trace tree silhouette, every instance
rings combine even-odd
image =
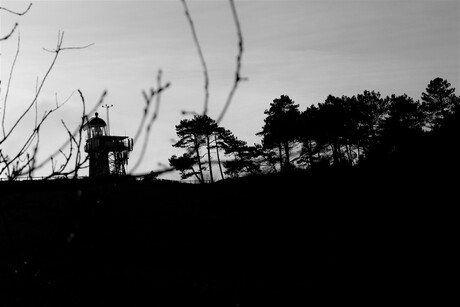
[[[194,176],[196,177],[198,181],[203,182],[203,177],[197,175],[202,175],[202,172],[194,170],[194,166],[196,163],[196,159],[192,157],[189,153],[184,153],[182,156],[178,157],[174,154],[169,160],[170,166],[171,166],[175,169],[180,172],[182,180],[183,179],[184,179]]]
[[[356,96],[358,112],[358,130],[360,143],[362,146],[364,156],[375,146],[377,145],[379,133],[380,133],[379,128],[386,115],[387,110],[386,101],[382,99],[379,92],[365,90],[363,93]]]
[[[278,157],[281,171],[291,168],[292,164],[291,163],[290,152],[291,146],[290,142],[294,141],[298,138],[299,134],[300,112],[297,105],[286,95],[281,95],[280,98],[274,99],[270,106],[270,108],[264,112],[267,116],[264,120],[265,124],[262,128],[262,131],[256,134],[263,137],[262,142],[264,149],[270,150],[277,149],[278,151]]]
[[[422,93],[422,107],[426,117],[426,125],[428,129],[439,128],[440,122],[447,116],[453,113],[454,107],[460,103],[454,93],[456,88],[451,88],[451,84],[446,80],[438,77],[432,80],[431,80],[427,87],[425,92]]]
[[[228,133],[225,140],[225,154],[229,154],[233,155],[234,160],[228,160],[224,162],[224,166],[226,170],[225,173],[232,177],[239,177],[243,175],[250,174],[255,174],[260,173],[260,165],[257,159],[259,156],[259,152],[255,146],[248,146],[246,142],[238,139],[232,134]]]
[[[215,121],[206,115],[196,115],[191,119],[184,119],[176,127],[177,134],[181,139],[172,146],[187,149],[186,153],[180,157],[174,155],[169,159],[170,165],[181,173],[181,178],[185,179],[191,176],[195,176],[200,182],[204,183],[204,171],[209,167],[209,173],[210,181],[213,182],[214,178],[212,170],[213,164],[213,157],[212,152],[213,148],[216,157],[222,179],[224,179],[224,173],[232,177],[239,177],[246,174],[254,174],[260,172],[260,161],[257,160],[260,155],[260,148],[256,146],[247,146],[246,142],[236,138],[231,131],[220,126]],[[224,160],[221,159],[223,150],[224,156],[232,155],[234,159]],[[201,153],[203,147],[205,147],[206,153]],[[207,161],[201,160],[207,155]],[[208,166],[203,166],[207,162]]]
[[[298,160],[297,158],[297,163],[301,165],[305,165],[312,168],[313,164],[319,159],[314,157],[315,153],[319,155],[318,142],[317,144],[318,129],[319,125],[317,121],[318,119],[318,108],[313,105],[308,107],[305,111],[301,113],[300,122],[300,129],[299,134],[302,145],[301,151]]]
[[[183,148],[188,150],[187,157],[193,159],[198,166],[198,170],[200,177],[200,181],[204,182],[203,168],[201,159],[200,148],[205,144],[205,140],[201,134],[197,126],[197,120],[200,115],[196,115],[192,120],[187,119],[181,120],[180,124],[176,126],[176,133],[179,138],[179,141],[172,145],[174,147]],[[175,166],[171,162],[170,160],[170,166]]]
[[[391,134],[393,138],[406,134],[407,131],[421,129],[424,121],[423,115],[419,101],[415,101],[410,97],[405,94],[397,97],[394,93],[392,96],[387,98],[388,102],[388,117],[383,120],[382,127],[385,132]]]
[[[332,155],[333,164],[338,165],[347,161],[351,162],[353,160],[350,143],[353,137],[354,128],[352,118],[352,100],[346,96],[336,97],[329,95],[324,103],[318,104],[317,120],[318,130],[317,138],[318,142],[325,150],[329,149]]]
[[[222,148],[222,151],[223,149],[225,154],[229,154],[228,153],[229,143],[230,142],[235,138],[231,131],[222,127],[217,127],[217,128],[214,134],[214,147],[216,151],[216,155],[220,172],[221,176],[221,179],[224,179],[224,172],[222,168],[222,164],[223,164],[220,158],[220,154],[219,153]]]
[[[177,161],[177,157],[170,159],[170,165],[173,167],[180,165],[185,161],[189,162],[188,160],[193,159],[198,166],[198,172],[200,175],[200,181],[204,183],[204,177],[203,170],[205,170],[202,159],[203,157],[200,152],[201,147],[206,147],[207,162],[209,170],[209,174],[211,182],[214,182],[212,167],[211,149],[216,148],[217,155],[219,155],[218,150],[219,146],[222,146],[222,141],[225,133],[225,129],[219,127],[215,121],[206,115],[196,115],[191,119],[184,119],[176,127],[176,134],[181,139],[172,146],[187,149],[188,153],[187,156],[183,156],[184,161]],[[195,170],[191,173],[183,174],[182,175],[187,177],[194,174]],[[222,140],[219,144],[218,140]],[[184,169],[191,169],[188,167]]]
[[[381,134],[379,146],[374,149],[379,152],[374,154],[386,156],[396,154],[400,154],[405,151],[417,140],[419,140],[423,133],[422,128],[424,121],[424,116],[419,101],[415,101],[410,97],[405,94],[400,96],[394,94],[390,97],[386,97],[385,100],[388,107],[388,113],[384,120],[381,123],[380,128]]]

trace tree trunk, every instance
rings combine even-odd
[[[290,157],[289,142],[287,141],[285,142],[284,143],[285,157],[285,161],[286,169],[289,170],[290,168]]]
[[[339,142],[338,145],[337,143],[335,147],[336,149],[336,153],[337,161],[338,165],[340,165],[342,161],[341,149],[341,145]]]
[[[357,161],[359,164],[360,160],[360,152],[359,139],[357,142]]]
[[[279,154],[280,168],[280,172],[282,172],[284,170],[283,165],[282,149],[282,147],[281,143],[278,144]]]
[[[204,183],[204,177],[202,169],[201,160],[200,158],[199,147],[198,141],[195,136],[194,139],[195,149],[197,157],[197,161],[201,178],[201,183]]]
[[[213,180],[212,164],[210,150],[210,143],[209,136],[207,133],[206,137],[207,145],[208,158],[209,170],[211,183],[215,182]]]
[[[200,181],[200,178],[197,174],[197,173],[192,166],[191,169],[194,175],[197,179],[198,181],[202,182],[202,178]]]
[[[312,143],[312,141],[310,140],[308,140],[307,147],[310,164],[310,167],[312,167],[313,161]]]
[[[221,163],[219,154],[219,150],[217,140],[217,138],[214,134],[214,139],[216,148],[216,152],[219,168],[222,180],[224,179],[224,176]]]
[[[346,144],[346,148],[348,159],[350,165],[352,165],[353,162],[352,159],[351,149],[349,144]]]
[[[336,144],[330,144],[332,151],[333,161],[333,165],[337,165],[339,164],[338,145]]]

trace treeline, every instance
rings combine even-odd
[[[262,137],[262,142],[251,146],[234,136],[231,131],[219,126],[216,121],[205,115],[197,115],[190,119],[184,119],[176,127],[176,132],[179,139],[173,146],[187,150],[182,156],[172,156],[169,160],[171,166],[180,172],[183,179],[193,177],[202,182],[207,180],[214,181],[216,169],[221,178],[273,172],[281,172],[318,167],[339,166],[349,166],[378,161],[396,161],[399,157],[415,155],[421,144],[447,129],[453,130],[452,123],[458,121],[460,98],[447,80],[435,77],[428,85],[420,100],[415,100],[405,94],[382,97],[379,92],[365,91],[352,97],[344,96],[338,97],[329,95],[324,102],[309,106],[303,112],[288,95],[282,95],[271,103],[269,109],[265,110],[266,117],[261,131],[255,134]]]

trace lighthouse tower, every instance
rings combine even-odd
[[[126,166],[128,162],[129,154],[133,149],[133,140],[126,136],[110,136],[107,131],[105,121],[98,117],[99,113],[95,113],[95,116],[86,123],[83,129],[87,134],[85,149],[89,156],[89,177],[126,176]]]

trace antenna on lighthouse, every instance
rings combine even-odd
[[[106,104],[101,107],[106,108],[107,125],[107,134],[110,135],[110,130],[109,113],[109,108],[113,107],[112,103],[111,105]]]

